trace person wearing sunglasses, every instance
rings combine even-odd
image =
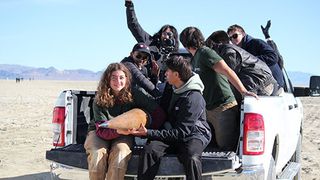
[[[266,63],[249,53],[243,49],[231,43],[230,39],[228,35],[225,31],[222,30],[213,32],[206,40],[206,45],[216,51],[225,61],[232,70],[234,70],[245,87],[250,91],[255,93],[259,95],[269,96],[276,93],[278,89],[278,85],[276,81],[273,77],[270,68],[266,64]],[[241,101],[241,97],[233,87],[233,91],[239,105]]]
[[[278,65],[279,65],[282,70],[284,66],[284,63],[282,55],[280,53],[276,44],[271,38],[269,34],[269,30],[271,26],[271,20],[268,20],[267,24],[264,28],[261,24],[261,29],[264,35],[267,42],[274,50],[278,56]]]
[[[258,58],[266,63],[270,69],[274,78],[275,78],[280,87],[284,87],[284,78],[281,70],[279,65],[278,64],[278,57],[276,53],[272,47],[270,46],[264,41],[260,39],[254,38],[247,34],[246,33],[244,29],[239,25],[235,24],[230,26],[227,31],[228,34],[232,43],[240,47]]]
[[[164,83],[165,81],[165,69],[164,64],[165,60],[169,57],[169,53],[178,52],[179,48],[178,32],[174,26],[168,24],[161,27],[159,31],[152,35],[145,31],[138,21],[132,0],[125,0],[127,23],[128,27],[137,42],[142,42],[149,46],[152,55],[152,59],[156,61],[160,68],[159,80]],[[151,64],[147,64],[147,68],[151,68]]]
[[[139,22],[134,9],[134,4],[132,0],[125,0],[127,24],[128,27],[137,42],[142,42],[149,46],[152,58],[156,62],[160,69],[159,76],[159,82],[158,86],[162,94],[162,95],[159,101],[160,105],[164,108],[167,107],[171,97],[172,91],[172,86],[166,82],[165,71],[166,71],[165,62],[171,54],[178,52],[179,48],[178,32],[176,28],[172,25],[167,24],[162,26],[159,31],[152,35],[145,31]],[[155,63],[148,62],[146,66],[147,69],[152,69],[154,64]]]
[[[132,87],[134,87],[138,89],[144,93],[145,94],[150,95],[155,99],[156,99],[160,98],[162,94],[157,87],[158,80],[159,74],[159,68],[155,61],[152,61],[153,65],[154,68],[150,70],[145,67],[146,63],[150,60],[151,56],[150,49],[145,43],[138,43],[136,44],[135,44],[129,56],[124,58],[121,62],[122,63],[128,68],[132,75]]]

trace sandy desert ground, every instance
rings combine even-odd
[[[0,80],[1,87],[0,92],[0,179],[18,180],[31,179],[49,179],[49,164],[45,159],[45,151],[51,148],[52,138],[52,131],[51,122],[53,106],[57,97],[62,90],[69,89],[95,90],[98,82],[83,82],[53,81],[24,81],[20,83],[10,80]],[[320,179],[320,110],[320,98],[312,97],[303,97],[301,100],[304,106],[303,142],[302,155],[302,179],[311,180]]]

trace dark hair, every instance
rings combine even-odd
[[[227,31],[228,35],[229,33],[229,32],[237,30],[243,31],[241,32],[245,33],[245,30],[239,25],[235,24],[230,26],[229,27]]]
[[[170,28],[173,34],[173,37],[175,41],[175,46],[173,51],[176,52],[178,51],[179,47],[178,33],[175,27],[171,25],[167,25],[169,24],[162,26],[160,30],[156,33],[155,33],[153,37],[158,40],[158,46],[161,46],[161,37],[162,33],[168,29],[169,28]]]
[[[170,56],[170,57],[166,62],[166,64],[167,68],[171,70],[179,73],[179,75],[180,79],[184,82],[187,82],[193,74],[192,72],[192,68],[191,64],[190,64],[188,59],[187,59],[182,56],[173,55],[175,56]]]
[[[229,43],[230,39],[228,35],[225,31],[221,30],[213,32],[207,39],[206,42],[206,46],[210,47],[211,48],[215,49],[215,46],[220,43],[225,44]]]
[[[95,97],[97,104],[101,106],[112,107],[114,106],[116,102],[119,103],[123,103],[132,102],[133,100],[131,92],[131,75],[129,70],[121,63],[110,63],[107,68],[102,75],[97,89],[97,93]],[[112,72],[119,70],[123,71],[126,77],[126,83],[124,88],[120,91],[119,95],[115,97],[113,93],[110,84]]]
[[[181,32],[180,37],[180,41],[183,45],[184,47],[189,48],[189,47],[198,48],[202,47],[204,45],[204,41],[205,41],[204,37],[199,29],[195,27],[187,27]]]

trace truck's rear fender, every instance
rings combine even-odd
[[[281,98],[271,97],[265,97],[261,96],[258,100],[254,98],[250,97],[245,97],[242,107],[241,116],[242,123],[241,132],[240,144],[241,148],[240,155],[242,159],[242,166],[253,166],[265,164],[270,161],[271,156],[273,148],[274,141],[278,136],[277,132],[279,131],[278,126],[274,126],[273,121],[282,117],[277,117],[278,114],[281,114],[280,109],[276,108],[270,107],[270,105],[274,105],[279,107],[281,103]],[[245,142],[244,131],[244,122],[245,114],[249,113],[260,114],[262,117],[264,125],[264,143],[263,147],[265,152],[258,154],[247,154],[241,150],[246,146],[243,143]]]
[[[242,166],[249,166],[262,164],[266,171],[269,169],[270,161],[271,157],[275,160],[276,172],[279,173],[287,163],[290,159],[295,150],[296,145],[298,137],[300,131],[301,121],[301,113],[302,109],[300,107],[301,105],[298,100],[295,99],[291,93],[285,93],[281,96],[260,96],[258,100],[252,97],[245,97],[243,104],[242,113],[254,113],[261,114],[263,117],[265,129],[265,149],[264,154],[258,155],[246,155],[240,152],[240,157],[242,154]],[[240,135],[244,138],[243,134]],[[243,115],[241,119],[243,121]],[[244,143],[243,139],[241,143]]]

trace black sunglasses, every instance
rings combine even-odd
[[[238,38],[238,35],[240,35],[236,33],[231,36],[230,37],[231,40],[234,39]]]
[[[136,55],[135,56],[137,59],[146,61],[148,58],[148,56],[144,54],[140,53],[139,53]]]

